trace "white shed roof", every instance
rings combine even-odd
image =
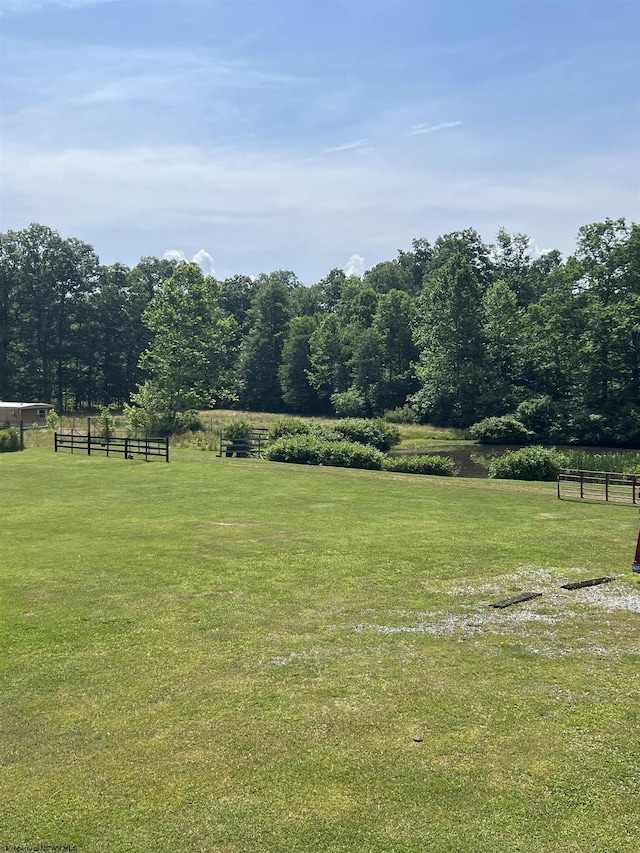
[[[24,409],[35,408],[53,408],[52,404],[37,402],[22,402],[0,401],[0,408]]]

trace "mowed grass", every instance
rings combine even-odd
[[[170,464],[56,454],[46,447],[0,456],[2,523],[0,527],[2,664],[0,845],[75,844],[79,853],[134,851],[264,851],[270,853],[428,851],[638,851],[640,835],[640,733],[639,729],[640,589],[630,570],[639,526],[633,508],[557,501],[554,484],[449,479],[285,465],[176,451]],[[563,581],[614,574],[614,583],[572,593],[558,589]],[[502,612],[488,603],[526,591],[543,591],[543,597]]]

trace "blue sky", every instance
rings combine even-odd
[[[93,244],[103,263],[134,263],[142,256],[178,252],[221,277],[290,268],[309,285],[337,266],[358,272],[411,247],[411,241],[473,226],[490,243],[500,227],[530,236],[539,250],[573,251],[579,226],[609,217],[640,221],[640,3],[635,0],[448,0],[17,0],[0,0],[1,73],[0,230],[20,229],[35,221]]]

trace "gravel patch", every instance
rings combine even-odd
[[[588,654],[599,657],[638,652],[638,647],[620,648],[623,635],[609,619],[600,620],[587,637],[569,644],[557,634],[558,629],[569,624],[574,619],[594,611],[640,613],[640,592],[615,583],[569,591],[560,588],[562,584],[574,579],[559,571],[527,567],[508,575],[503,575],[488,583],[458,585],[451,588],[450,593],[459,599],[460,613],[405,611],[401,610],[379,611],[364,611],[378,617],[352,626],[356,632],[370,631],[384,635],[405,634],[424,634],[438,637],[457,638],[490,635],[505,636],[521,642],[528,651],[547,657],[556,657],[569,654]],[[493,600],[528,590],[543,592],[543,597],[502,610],[488,609]],[[584,569],[575,569],[575,574],[588,578]],[[400,619],[411,620],[411,624],[397,624]]]

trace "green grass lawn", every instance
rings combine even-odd
[[[193,451],[175,451],[171,464],[65,455],[40,447],[1,456],[2,520],[0,527],[2,667],[0,718],[0,850],[3,845],[76,845],[78,853],[170,851],[261,851],[265,853],[557,851],[637,852],[640,845],[640,732],[639,728],[640,588],[630,570],[639,525],[634,508],[556,501],[554,484],[448,479],[226,459]],[[564,581],[613,574],[614,583],[573,592],[558,589]],[[499,612],[488,603],[526,591],[545,593],[532,602]]]

